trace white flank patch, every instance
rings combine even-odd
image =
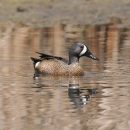
[[[87,50],[87,48],[84,44],[84,47],[82,51],[79,55],[80,56],[82,56]]]
[[[40,62],[37,62],[35,65],[35,69],[39,64]]]

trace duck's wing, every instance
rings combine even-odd
[[[42,59],[53,59],[53,58],[58,60],[63,61],[63,62],[68,64],[68,60],[64,58],[55,56],[48,55],[43,53],[37,52],[35,52],[41,55],[39,57]]]

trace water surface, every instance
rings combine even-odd
[[[37,28],[33,28],[24,26],[16,26],[13,24],[9,24],[0,27],[0,100],[0,130],[12,129],[15,130],[39,130],[43,129],[54,130],[97,130],[129,130],[130,124],[130,81],[130,36],[130,28],[124,28],[114,25],[71,25],[58,25],[53,27]],[[101,60],[99,62],[85,57],[80,59],[80,63],[85,71],[85,75],[82,77],[58,77],[48,76],[33,78],[34,74],[32,60],[31,62],[30,57],[39,57],[35,52],[41,52],[57,56],[61,56],[68,59],[68,51],[71,45],[77,41],[85,42],[91,52]]]

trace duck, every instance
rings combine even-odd
[[[31,59],[33,62],[35,73],[35,74],[52,75],[57,75],[62,76],[60,75],[69,76],[79,76],[84,75],[84,71],[80,65],[79,64],[79,59],[84,56],[85,56],[94,60],[100,60],[90,52],[88,48],[84,43],[80,42],[76,42],[70,47],[69,52],[69,60],[68,60],[64,58],[50,55],[38,52],[35,52],[40,55],[39,57],[41,58],[35,58],[31,57]]]

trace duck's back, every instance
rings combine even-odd
[[[83,70],[79,65],[78,63],[74,63],[69,65],[66,63],[62,61],[55,59],[50,59],[46,60],[48,59],[44,59],[35,66],[36,68],[37,69],[43,74],[59,75],[82,75],[84,74]]]

